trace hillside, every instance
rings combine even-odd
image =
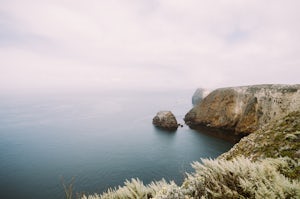
[[[242,156],[246,157],[254,161],[265,158],[273,158],[288,157],[297,162],[298,166],[293,169],[293,173],[291,173],[289,177],[300,179],[300,166],[299,162],[300,156],[300,111],[296,111],[298,112],[293,112],[281,119],[268,125],[261,129],[253,133],[248,136],[243,138],[229,151],[223,154],[218,158],[228,160]]]

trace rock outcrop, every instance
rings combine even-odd
[[[174,115],[171,111],[161,111],[157,113],[157,114],[153,119],[153,124],[158,127],[168,130],[176,130],[178,127],[179,126],[176,119]]]
[[[199,104],[203,99],[205,97],[209,94],[210,91],[207,89],[202,88],[198,88],[195,92],[192,97],[192,103],[194,106]]]
[[[295,85],[260,85],[224,88],[215,90],[207,96],[196,106],[186,114],[185,119],[186,124],[193,128],[200,126],[205,126],[228,130],[232,131],[239,135],[246,135],[251,133],[266,124],[281,118],[282,117],[293,111],[300,110],[300,84]]]

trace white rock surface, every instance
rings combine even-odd
[[[197,88],[192,97],[192,103],[194,106],[200,103],[203,99],[204,98],[211,92],[211,90],[202,88]]]

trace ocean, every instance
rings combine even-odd
[[[35,199],[41,198],[46,199],[64,198],[63,179],[67,184],[74,176],[74,192],[87,194],[96,192],[100,193],[111,187],[122,185],[125,179],[138,178],[145,183],[164,178],[168,181],[173,180],[178,184],[182,183],[186,172],[192,172],[191,163],[202,158],[215,158],[232,147],[233,143],[193,130],[185,125],[174,132],[169,132],[156,128],[152,124],[152,119],[159,110],[171,110],[175,115],[180,123],[184,124],[183,117],[192,107],[191,98],[194,90],[162,91],[148,91],[92,90],[90,91],[75,91],[22,94],[0,94],[0,198],[20,199],[18,198]]]

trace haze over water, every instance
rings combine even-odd
[[[125,179],[138,178],[147,183],[154,180],[166,179],[181,183],[186,171],[192,171],[190,163],[205,158],[214,158],[231,148],[233,144],[223,140],[205,135],[190,129],[186,125],[173,133],[165,132],[152,126],[152,119],[158,110],[172,110],[181,124],[185,113],[192,107],[191,103],[192,90],[155,92],[127,91],[103,91],[26,95],[0,95],[0,198],[63,198],[63,188],[61,184],[61,177],[68,181],[75,176],[75,192],[102,192],[111,187],[124,184]]]

